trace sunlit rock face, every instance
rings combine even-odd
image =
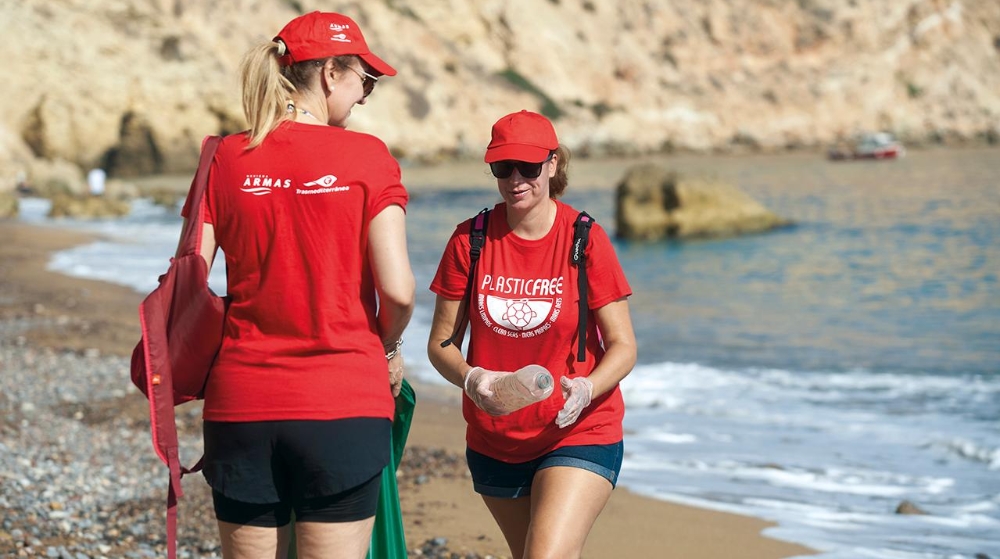
[[[403,160],[422,161],[480,157],[493,122],[501,115],[526,107],[553,117],[562,142],[580,155],[633,154],[672,150],[728,151],[818,148],[861,131],[888,130],[905,142],[996,141],[1000,136],[1000,14],[992,2],[887,0],[773,2],[768,0],[590,1],[566,0],[434,0],[427,2],[350,2],[337,5],[360,23],[373,50],[400,70],[398,76],[382,80],[366,105],[354,107],[350,127],[378,135]],[[31,159],[65,160],[85,169],[101,165],[114,176],[193,170],[201,139],[207,134],[236,132],[244,126],[238,82],[238,62],[248,47],[269,39],[308,2],[153,0],[71,0],[63,2],[5,2],[0,5],[0,20],[8,23],[0,48],[5,92],[0,98],[0,185],[9,187]]]

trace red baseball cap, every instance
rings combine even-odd
[[[349,17],[338,13],[314,11],[296,18],[287,23],[273,40],[283,42],[287,48],[286,54],[280,58],[280,63],[287,66],[297,62],[346,55],[357,55],[379,75],[395,76],[395,69],[371,52],[357,23]]]
[[[535,163],[544,161],[548,158],[551,151],[556,150],[559,146],[555,131],[550,121],[545,117],[536,113],[524,110],[501,117],[492,127],[492,138],[487,148],[484,160],[488,163],[505,160],[515,160]]]

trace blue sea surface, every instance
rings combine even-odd
[[[794,225],[768,233],[728,239],[641,243],[616,240],[616,250],[634,291],[630,304],[639,344],[639,365],[621,385],[627,401],[626,458],[620,482],[629,489],[658,498],[760,517],[778,523],[767,535],[813,546],[825,559],[890,558],[973,558],[977,552],[1000,557],[1000,149],[918,150],[899,161],[832,163],[808,154],[743,157],[661,157],[653,160],[685,174],[712,177],[732,183]],[[175,247],[180,224],[176,214],[138,200],[130,217],[109,222],[61,222],[57,225],[101,232],[104,240],[56,254],[50,267],[70,274],[127,284],[143,292],[151,290]],[[499,200],[494,187],[472,176],[469,188],[427,189],[413,194],[408,211],[409,244],[418,286],[418,307],[403,350],[412,374],[427,382],[442,382],[422,354],[434,301],[428,287],[445,243],[457,223]],[[614,188],[573,190],[572,182],[564,201],[589,212],[614,234]],[[45,224],[43,200],[24,204],[24,220]],[[893,512],[902,501],[912,501],[929,515],[898,515]],[[212,286],[224,291],[222,269],[215,269]]]

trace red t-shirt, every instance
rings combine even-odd
[[[559,384],[561,376],[588,376],[603,355],[592,310],[632,294],[607,233],[596,223],[592,226],[586,251],[589,308],[586,361],[576,362],[579,293],[577,268],[570,264],[574,222],[579,212],[557,200],[557,215],[551,231],[540,240],[527,240],[517,237],[507,224],[505,204],[498,204],[490,214],[485,243],[477,267],[470,307],[470,342],[467,361],[472,365],[500,371],[514,371],[532,362],[545,366],[553,375],[556,387],[553,395],[544,401],[502,417],[492,417],[481,410],[467,397],[463,397],[463,412],[468,424],[467,444],[474,451],[511,463],[529,461],[562,446],[616,443],[622,439],[623,399],[618,387],[594,399],[572,426],[560,430],[553,422],[565,402]],[[471,219],[459,225],[446,247],[430,290],[448,300],[461,300],[464,294],[470,262],[469,247]]]
[[[246,135],[238,134],[223,138],[212,165],[204,210],[205,221],[214,224],[217,243],[225,255],[229,305],[222,347],[208,379],[203,417],[215,421],[320,420],[360,417],[392,418],[394,407],[384,352],[376,326],[377,300],[367,254],[368,227],[372,218],[392,203],[405,208],[409,196],[400,181],[400,167],[379,138],[342,129],[288,122],[280,125],[256,149],[246,150]],[[187,203],[181,215],[190,214]]]

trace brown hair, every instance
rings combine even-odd
[[[556,173],[549,182],[549,192],[550,198],[556,199],[563,194],[568,184],[568,168],[571,157],[570,150],[561,144],[556,150],[557,160],[557,166]]]
[[[246,53],[241,63],[242,105],[249,128],[247,132],[249,140],[248,149],[258,146],[287,116],[293,93],[313,86],[315,79],[328,60],[332,60],[335,66],[340,70],[345,70],[357,56],[351,55],[305,61],[282,67],[278,61],[284,50],[284,45],[276,42],[261,43]]]

